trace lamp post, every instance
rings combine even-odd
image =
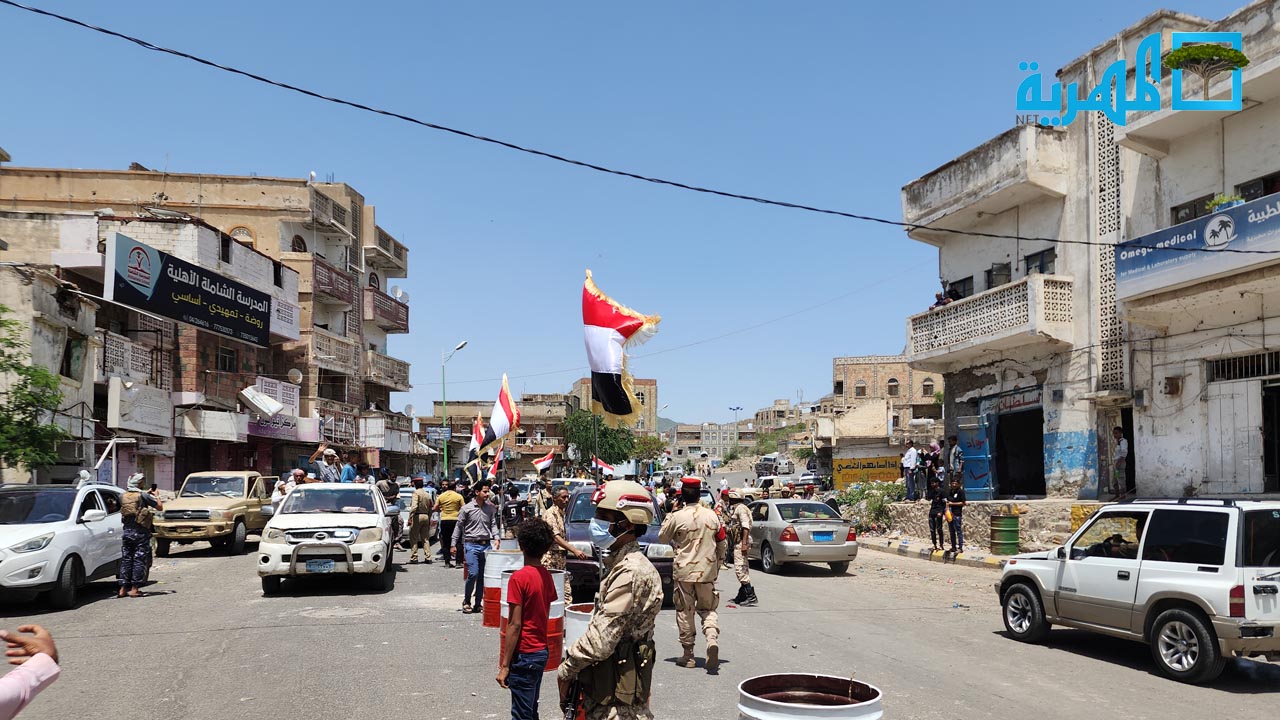
[[[735,419],[734,428],[735,432],[734,447],[735,454],[739,451],[739,435],[738,414],[743,408],[740,406],[734,406],[729,408],[729,410],[733,411],[735,415]]]
[[[440,490],[444,489],[443,485],[449,473],[448,454],[448,444],[451,438],[451,434],[448,430],[447,400],[445,372],[445,365],[452,356],[467,345],[468,340],[463,340],[455,346],[453,350],[447,353],[442,351],[441,373],[442,381],[442,419],[443,449],[443,468],[440,480]]]

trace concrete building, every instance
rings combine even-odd
[[[763,431],[778,429],[801,422],[804,408],[801,404],[793,405],[789,399],[778,399],[770,406],[757,410],[754,415],[754,425],[758,430]]]
[[[7,483],[39,482],[74,482],[80,469],[93,465],[94,451],[94,367],[91,359],[97,342],[94,331],[97,305],[72,292],[47,268],[19,265],[2,265],[0,269],[0,303],[11,311],[4,317],[22,324],[17,337],[26,345],[22,352],[28,354],[32,365],[49,369],[56,374],[62,398],[61,405],[43,422],[61,427],[67,438],[58,448],[59,460],[57,464],[32,471],[17,467],[0,468],[0,481]],[[0,374],[0,386],[9,389],[12,377]],[[9,241],[9,236],[0,227],[0,240]],[[9,261],[13,254],[7,252],[4,257]]]
[[[509,478],[517,478],[524,474],[537,472],[531,462],[554,451],[556,462],[550,472],[556,476],[570,461],[563,424],[566,417],[580,408],[580,397],[575,394],[553,393],[526,393],[516,401],[521,413],[521,425],[515,436],[507,438],[504,450],[508,464],[506,468]],[[466,461],[466,450],[477,415],[487,424],[494,400],[451,400],[447,402],[448,422],[453,440],[449,447],[450,476],[454,476]],[[418,418],[420,427],[442,428],[444,405],[438,401],[434,404],[433,415]]]
[[[691,459],[697,468],[707,469],[713,462],[720,463],[736,449],[741,453],[749,452],[757,439],[754,421],[743,419],[736,424],[732,422],[724,423],[678,424],[669,434],[671,438],[668,447],[672,460],[679,464]]]
[[[656,379],[632,378],[636,396],[643,406],[632,431],[637,435],[654,435],[658,433],[658,413],[660,406],[658,399],[658,388]],[[579,406],[584,409],[591,409],[591,384],[589,378],[581,378],[573,383],[570,393],[578,398]]]
[[[906,428],[913,419],[941,420],[942,406],[936,399],[936,394],[944,391],[944,381],[939,373],[916,370],[908,364],[906,356],[900,355],[889,356],[874,355],[838,357],[833,359],[833,396],[832,411],[837,414],[871,399],[884,399],[893,429]]]
[[[1116,294],[1129,335],[1120,366],[1132,387],[1132,410],[1127,401],[1120,422],[1132,439],[1131,482],[1142,496],[1232,495],[1280,492],[1280,345],[1275,334],[1280,307],[1280,91],[1280,2],[1256,2],[1214,23],[1195,23],[1210,32],[1242,32],[1242,49],[1251,62],[1242,72],[1243,109],[1239,112],[1175,111],[1167,107],[1133,116],[1125,127],[1115,129],[1121,190],[1113,211],[1119,219]],[[1215,194],[1240,195],[1245,204],[1214,211],[1208,202]],[[1210,87],[1211,98],[1231,97],[1231,73],[1224,73]],[[1258,251],[1262,254],[1147,250],[1168,245],[1184,248]],[[1200,80],[1189,77],[1189,95],[1200,97]]]
[[[25,168],[5,166],[0,171],[7,206],[18,210],[51,211],[111,209],[102,214],[123,217],[135,215],[197,217],[229,238],[220,240],[218,252],[245,246],[298,273],[298,338],[274,350],[270,359],[237,357],[240,370],[219,372],[244,375],[260,365],[302,370],[298,416],[321,420],[322,437],[336,447],[358,450],[368,463],[404,475],[411,468],[411,418],[391,410],[391,393],[409,390],[409,364],[388,354],[388,337],[409,332],[408,296],[387,281],[407,275],[408,249],[376,223],[375,210],[356,190],[342,183],[312,183],[302,179],[164,173],[138,169],[123,171]],[[315,444],[287,438],[273,438],[272,465],[286,469],[305,461]]]

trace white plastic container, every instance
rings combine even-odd
[[[798,720],[816,718],[831,720],[880,720],[883,716],[880,690],[868,684],[845,677],[811,674],[775,674],[752,677],[739,684],[739,720]]]
[[[566,651],[575,641],[584,634],[588,626],[594,607],[594,603],[576,603],[565,608],[564,633],[564,647]]]

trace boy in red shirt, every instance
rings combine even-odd
[[[497,682],[501,687],[510,689],[512,697],[511,720],[538,720],[538,702],[542,677],[549,653],[547,632],[551,602],[558,599],[551,573],[540,562],[553,543],[554,536],[549,525],[541,519],[526,519],[515,528],[518,543],[524,555],[524,566],[513,574],[508,582],[507,599],[509,607],[506,639],[501,651]]]

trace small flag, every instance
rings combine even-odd
[[[482,470],[480,466],[480,448],[485,435],[485,427],[481,416],[477,415],[472,431],[467,453],[467,461],[464,466],[464,473],[470,480],[472,484],[478,483],[482,476]]]
[[[631,375],[627,372],[624,350],[629,345],[640,344],[656,333],[660,317],[644,315],[619,304],[600,291],[587,270],[582,299],[585,344],[591,371],[592,393],[592,412],[602,415],[606,424],[613,427],[634,422],[640,414],[641,404],[635,395]]]
[[[541,471],[549,469],[554,462],[556,450],[552,450],[543,457],[533,460],[533,464],[537,471],[541,472]]]
[[[482,453],[519,426],[521,414],[517,406],[511,397],[506,374],[504,373],[499,395],[492,409],[488,427],[483,436],[480,447]]]
[[[614,467],[604,462],[594,455],[591,462],[594,469],[598,469],[605,475],[614,475]]]
[[[501,471],[501,465],[503,461],[503,453],[504,443],[500,443],[498,447],[494,462],[490,466],[488,470],[487,479],[491,481],[496,480],[499,472]]]

